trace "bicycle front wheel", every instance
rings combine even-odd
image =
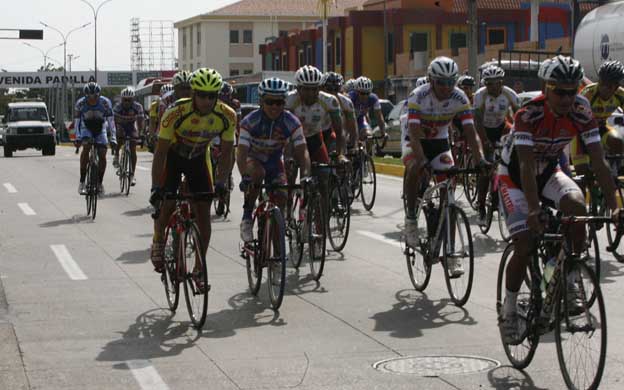
[[[87,212],[87,216],[90,216],[93,206],[93,200],[91,194],[91,167],[90,163],[87,167],[87,170],[85,180],[85,186],[84,190],[86,205]]]
[[[350,209],[349,204],[348,189],[346,184],[341,184],[335,179],[330,181],[329,213],[328,224],[328,236],[330,244],[335,251],[339,252],[343,250],[346,244],[349,233],[350,223]]]
[[[445,225],[450,227],[443,236],[442,251],[444,271],[447,288],[452,301],[459,306],[463,306],[467,301],[471,292],[474,274],[474,258],[472,238],[468,220],[464,212],[458,207],[454,205],[449,205],[449,216]]]
[[[127,197],[129,194],[133,175],[131,167],[131,158],[129,150],[124,150],[123,168],[124,188],[124,192]]]
[[[433,211],[426,204],[419,208],[417,215],[417,223],[418,237],[421,243],[416,247],[412,247],[407,244],[404,252],[406,259],[409,276],[413,286],[416,290],[421,292],[425,290],[430,280],[431,274],[432,264],[431,260],[433,255],[430,251],[430,241],[428,237],[428,232],[433,229],[428,228],[428,221],[427,214]]]
[[[487,234],[489,231],[492,223],[494,211],[495,211],[498,200],[495,192],[491,192],[492,183],[488,187],[488,192],[486,196],[485,206],[486,210],[486,218],[485,225],[479,225],[480,230],[483,234]]]
[[[289,245],[289,253],[288,257],[292,266],[298,269],[301,264],[303,257],[305,240],[303,236],[303,227],[304,221],[300,217],[302,214],[302,197],[299,191],[296,191],[293,197],[292,203],[289,208],[288,234],[287,234]]]
[[[473,209],[476,209],[477,190],[478,176],[477,174],[467,174],[463,176],[463,182],[464,192],[467,200]],[[474,163],[471,156],[464,154],[464,168],[474,168]]]
[[[172,312],[176,311],[179,301],[180,285],[178,269],[178,265],[180,242],[179,237],[175,231],[171,227],[167,227],[165,234],[165,248],[164,257],[165,265],[163,273],[161,275],[161,280],[163,284],[169,308]]]
[[[253,295],[257,295],[261,285],[262,279],[262,246],[261,242],[262,236],[259,225],[259,219],[254,216],[252,229],[254,236],[254,240],[250,242],[244,243],[243,251],[246,262],[247,278],[250,291]]]
[[[607,339],[607,324],[604,300],[596,277],[592,270],[585,263],[575,262],[567,267],[567,276],[562,282],[561,293],[555,307],[556,320],[555,333],[555,339],[559,364],[566,385],[572,389],[598,389],[604,370],[606,357]],[[595,296],[595,303],[589,304],[590,296]]]
[[[306,214],[308,253],[311,275],[315,281],[319,281],[322,275],[325,263],[326,237],[326,229],[325,214],[322,207],[321,195],[314,195],[308,201]]]
[[[99,166],[95,163],[91,163],[89,169],[91,170],[90,175],[90,179],[88,192],[87,196],[91,198],[91,211],[92,221],[96,218],[97,209],[97,205],[99,185]]]
[[[285,289],[286,279],[285,231],[284,221],[281,213],[278,208],[274,208],[270,213],[265,230],[265,234],[263,255],[267,269],[267,281],[271,305],[274,310],[278,310],[282,303]]]
[[[361,197],[365,210],[370,211],[373,207],[375,202],[376,194],[376,176],[375,167],[374,163],[372,159],[368,154],[364,154],[361,166],[361,179],[360,183],[361,189]]]
[[[184,290],[186,303],[190,318],[193,324],[197,329],[201,329],[205,322],[208,304],[208,295],[210,288],[208,284],[208,278],[204,252],[202,248],[201,238],[197,227],[193,222],[183,234],[182,243],[183,243],[181,255],[183,260]]]

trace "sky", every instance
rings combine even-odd
[[[94,68],[94,32],[93,13],[90,7],[79,0],[1,0],[6,5],[9,1],[11,6],[3,6],[0,15],[0,29],[44,29],[44,40],[0,40],[0,70],[35,72],[43,63],[43,56],[41,52],[23,44],[24,41],[45,51],[63,42],[60,34],[41,25],[40,20],[60,30],[64,33],[91,21],[90,26],[72,33],[67,42],[67,53],[80,57],[72,61],[72,70],[77,71],[82,70],[87,71]],[[101,7],[98,16],[98,70],[130,70],[130,19],[136,17],[144,19],[177,21],[219,8],[237,1],[236,0],[113,0]],[[63,62],[63,46],[52,49],[49,54],[53,61]],[[104,0],[87,0],[96,8]],[[8,32],[0,32],[5,37]],[[175,43],[177,48],[177,37]]]

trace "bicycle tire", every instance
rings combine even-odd
[[[258,294],[262,280],[262,266],[261,262],[262,250],[262,246],[260,241],[261,237],[259,230],[259,219],[254,215],[252,231],[254,235],[254,240],[251,242],[243,244],[249,249],[245,253],[247,277],[250,293],[255,296]]]
[[[89,191],[89,196],[91,196],[91,212],[92,220],[95,220],[97,212],[97,207],[99,184],[99,167],[95,164],[97,163],[93,163],[89,166],[92,171],[90,177],[91,187]]]
[[[591,306],[588,301],[583,303],[582,314],[576,315],[570,313],[567,306],[567,275],[564,279],[559,297],[555,305],[555,341],[559,365],[565,382],[568,388],[598,389],[605,367],[607,343],[607,323],[605,305],[600,286],[593,271],[584,262],[574,262],[573,264],[564,266],[567,272],[576,271],[584,275],[586,279],[580,289],[585,290],[584,284],[593,284],[593,295],[595,295],[595,303]],[[572,348],[574,352],[578,353],[600,349],[595,373],[593,375],[583,374],[582,377],[591,379],[590,383],[579,386],[574,379],[579,379],[576,375],[572,375],[567,363],[564,350],[562,330],[575,320],[569,317],[583,317],[590,320],[588,325],[591,329],[591,325],[597,313],[600,317],[598,326],[591,332],[589,338],[595,341],[599,328],[600,334],[599,346],[590,347],[586,345],[582,348]],[[585,331],[576,329],[571,332],[573,338]],[[576,357],[568,361],[571,365],[575,361],[587,361]],[[595,307],[597,310],[590,314],[586,312]]]
[[[361,173],[360,187],[361,198],[364,208],[369,212],[373,207],[375,202],[376,196],[376,175],[374,162],[371,157],[367,154],[365,154],[361,165],[362,172]],[[371,184],[372,184],[372,193],[370,199],[365,193],[365,184]],[[366,183],[365,183],[364,170],[365,163],[368,166],[367,177],[370,177],[370,183],[367,178]],[[367,202],[367,198],[369,199]]]
[[[319,281],[323,273],[325,263],[326,237],[326,229],[325,214],[322,209],[321,199],[320,195],[315,194],[307,202],[306,212],[307,224],[307,230],[308,256],[311,275],[315,281]]]
[[[292,266],[297,269],[299,268],[303,259],[305,241],[302,234],[303,224],[299,219],[300,210],[299,209],[302,205],[301,201],[302,197],[298,190],[294,196],[290,206],[289,215],[288,234],[287,234],[289,242],[289,253],[288,257]]]
[[[424,291],[428,285],[430,280],[432,267],[431,254],[429,249],[430,243],[430,239],[428,236],[429,228],[427,214],[427,205],[419,208],[417,213],[418,237],[424,236],[428,238],[421,244],[419,248],[414,248],[406,244],[404,252],[406,260],[410,280],[415,289],[420,292]]]
[[[504,212],[503,213],[504,207],[499,193],[498,200],[497,216],[498,222],[499,232],[502,238],[505,242],[510,243],[511,241],[511,236],[508,230]]]
[[[201,239],[197,225],[193,221],[183,233],[181,253],[183,259],[184,289],[187,308],[191,321],[196,329],[201,330],[205,322],[206,318],[208,303],[208,298],[210,287],[208,283],[207,269],[204,252],[202,248]],[[203,291],[197,285],[198,280],[204,286]],[[193,254],[193,260],[189,263],[189,254]]]
[[[267,284],[269,292],[269,296],[273,310],[278,311],[283,301],[286,280],[285,231],[284,220],[278,207],[270,211],[268,222],[268,226],[265,230],[266,238],[263,253],[264,258],[267,269]]]
[[[468,202],[472,208],[476,210],[477,187],[478,179],[478,175],[474,174],[467,174],[463,175],[463,179],[464,193]],[[468,156],[464,155],[464,159],[465,161],[464,166],[467,168],[473,168],[474,166],[472,159],[472,156]]]
[[[491,193],[491,182],[488,187],[488,192],[486,196],[485,206],[486,210],[486,218],[485,225],[479,225],[479,228],[482,234],[487,234],[490,230],[493,219],[493,215],[495,210],[495,205],[497,201],[496,197],[492,191]]]
[[[164,257],[165,265],[163,273],[161,275],[161,282],[163,283],[168,304],[170,310],[175,313],[178,307],[180,291],[180,286],[178,265],[180,242],[180,238],[172,232],[171,227],[167,226],[165,233],[165,250]]]
[[[361,183],[362,179],[362,171],[361,173],[362,165],[362,160],[359,156],[357,159],[358,164],[356,168],[353,170],[353,174],[351,182],[353,197],[352,203],[355,199],[360,198],[362,185]]]
[[[90,194],[91,188],[90,190],[91,182],[91,176],[90,163],[87,167],[87,173],[86,171],[85,181],[84,194],[86,203],[87,215],[88,216],[92,215],[91,214],[92,206],[92,198]]]
[[[616,236],[616,225],[611,223],[605,224],[607,240],[609,246],[613,245],[613,242]],[[618,248],[614,248],[614,249],[611,253],[616,260],[620,263],[624,263],[624,255],[617,251]],[[610,210],[603,205],[601,215],[610,216]]]
[[[518,302],[517,307],[523,309],[519,316],[524,319],[526,330],[521,343],[514,345],[505,343],[501,334],[501,340],[506,355],[513,367],[520,370],[526,368],[531,362],[539,344],[539,336],[532,331],[530,313],[530,308],[534,306],[532,289],[529,278],[527,277],[522,285],[527,287],[528,291],[522,291],[522,287],[518,294]],[[512,255],[514,246],[511,242],[507,246],[502,254],[498,272],[496,296],[496,308],[499,324],[503,319],[504,296],[506,289],[506,267]]]
[[[341,252],[345,247],[349,235],[350,223],[350,211],[348,195],[348,191],[343,185],[334,179],[330,179],[329,192],[329,216],[327,219],[327,234],[330,244],[334,251]],[[332,221],[335,221],[335,226],[332,226]],[[333,234],[334,231],[338,234]]]
[[[131,168],[131,159],[129,154],[127,150],[124,149],[123,175],[124,185],[124,193],[127,197],[129,195],[132,177]]]
[[[451,224],[450,237],[445,234],[442,241],[442,254],[445,279],[448,292],[452,301],[458,306],[463,306],[468,300],[470,296],[473,283],[474,273],[474,256],[473,245],[469,222],[464,211],[455,205],[449,205],[449,216],[450,220],[444,221]],[[465,259],[462,265],[464,269],[463,275],[456,277],[450,275],[448,266],[449,256],[447,249],[449,237],[451,240],[450,244],[452,251],[451,255],[455,257],[461,254],[461,258]],[[458,237],[461,242],[460,247],[456,247]],[[465,284],[464,288],[460,289],[460,281]],[[465,228],[465,233],[461,233],[461,227]],[[459,238],[456,234],[459,233]]]

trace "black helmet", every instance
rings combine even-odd
[[[544,76],[546,82],[561,83],[578,83],[583,80],[584,76],[583,68],[579,62],[571,57],[567,57],[560,55],[553,58],[550,63],[548,63]]]
[[[472,76],[468,75],[463,75],[459,77],[457,84],[459,86],[470,87],[474,87],[476,86],[476,82],[474,78]]]
[[[614,60],[610,60],[602,63],[598,71],[599,79],[605,81],[613,81],[617,82],[621,81],[624,77],[624,65],[620,61]]]
[[[323,85],[326,87],[330,87],[338,90],[342,87],[344,83],[344,79],[343,76],[335,72],[329,72],[325,74],[324,81]]]
[[[221,89],[220,94],[225,96],[229,96],[233,94],[234,90],[231,84],[227,82],[223,82],[222,88]]]
[[[99,95],[101,92],[101,88],[97,83],[93,82],[89,82],[84,86],[83,91],[84,95]]]

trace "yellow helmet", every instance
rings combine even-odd
[[[192,89],[197,91],[212,92],[220,92],[223,82],[222,77],[216,70],[208,68],[199,68],[192,73],[190,82]]]

